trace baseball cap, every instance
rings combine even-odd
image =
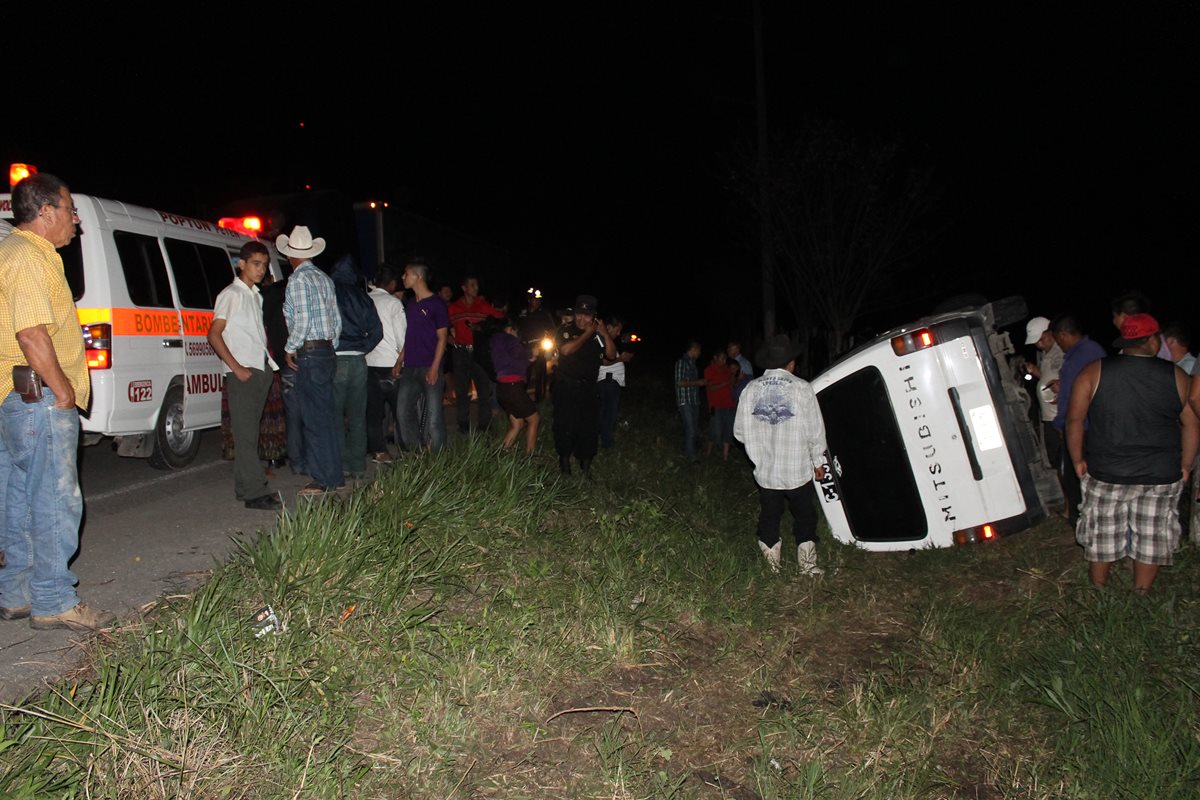
[[[1148,314],[1141,313],[1128,315],[1123,322],[1120,329],[1121,336],[1112,342],[1115,348],[1122,348],[1136,346],[1142,343],[1150,336],[1159,332],[1160,328],[1154,317]]]
[[[598,303],[596,298],[591,295],[578,295],[574,305],[574,311],[578,313],[595,314]]]
[[[1026,345],[1035,344],[1040,338],[1045,331],[1049,329],[1050,324],[1050,320],[1043,316],[1038,316],[1029,320],[1026,326]]]

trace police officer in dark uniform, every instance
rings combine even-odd
[[[571,455],[575,456],[583,473],[588,474],[597,449],[599,426],[599,407],[596,386],[602,354],[610,360],[616,359],[616,348],[606,326],[596,318],[597,299],[590,295],[582,295],[576,298],[573,321],[560,327],[556,335],[559,357],[552,388],[554,411],[554,439],[562,474],[569,475]]]

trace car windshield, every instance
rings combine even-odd
[[[821,390],[818,396],[839,493],[853,536],[862,541],[917,541],[926,537],[928,528],[926,515],[883,377],[876,367],[864,368]]]

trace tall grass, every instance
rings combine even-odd
[[[460,442],[440,457],[409,458],[347,500],[306,506],[245,545],[193,595],[164,603],[149,619],[94,650],[93,679],[29,699],[0,716],[0,797],[241,797],[886,798],[1179,798],[1197,796],[1200,608],[1195,551],[1187,550],[1148,598],[1133,596],[1121,571],[1107,592],[1093,591],[1065,527],[1053,523],[990,546],[883,556],[822,542],[823,580],[766,571],[753,541],[757,496],[745,462],[683,464],[675,417],[626,397],[634,427],[595,461],[592,479],[560,477],[548,452],[531,458],[498,451],[487,441]],[[251,614],[269,603],[283,628],[256,640],[248,627]]]

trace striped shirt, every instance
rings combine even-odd
[[[678,406],[692,405],[699,406],[699,386],[680,386],[681,382],[699,380],[696,362],[686,354],[676,362],[674,370],[675,392]]]
[[[310,261],[304,261],[293,273],[288,281],[284,304],[284,313],[289,333],[285,349],[288,353],[296,353],[308,340],[338,340],[341,333],[341,318],[339,313],[333,281]]]
[[[71,291],[65,277],[62,260],[52,244],[41,236],[18,228],[0,243],[0,400],[13,390],[12,367],[29,364],[16,339],[17,332],[44,324],[52,342],[56,357],[75,393],[77,406],[86,410],[90,397],[90,378],[87,367],[83,337]]]

